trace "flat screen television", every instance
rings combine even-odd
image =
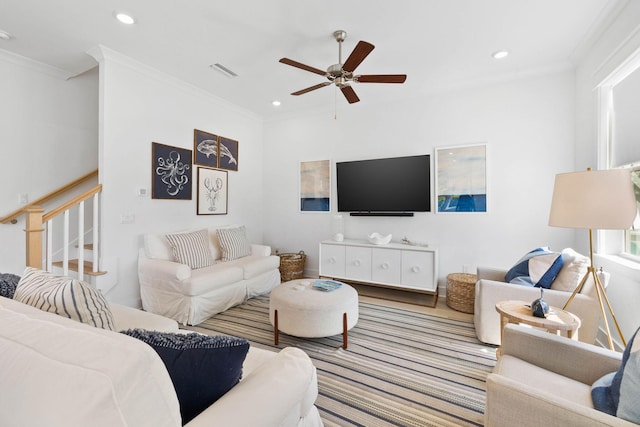
[[[349,212],[353,215],[413,215],[413,212],[427,212],[431,210],[430,159],[429,154],[412,156],[340,162],[336,162],[337,199],[339,212]]]

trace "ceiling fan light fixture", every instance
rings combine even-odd
[[[114,14],[115,18],[120,22],[126,25],[131,25],[135,23],[136,22],[134,18],[129,14],[125,12],[119,11],[121,12],[116,11]]]
[[[499,50],[492,53],[492,57],[495,59],[501,59],[506,58],[509,54],[510,53],[506,50]]]

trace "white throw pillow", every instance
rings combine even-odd
[[[563,265],[560,271],[551,286],[551,289],[556,290],[571,292],[576,288],[586,273],[590,263],[589,258],[577,252],[571,248],[566,248],[562,250]]]
[[[251,246],[247,239],[244,225],[236,228],[226,228],[217,230],[217,234],[222,253],[221,261],[228,261],[244,257],[251,254]]]
[[[209,241],[208,232],[205,228],[194,232],[186,233],[167,234],[166,238],[172,248],[174,259],[181,264],[185,264],[193,269],[197,269],[214,265],[214,261],[209,246]]]
[[[16,288],[14,300],[30,305],[44,311],[49,312],[100,328],[111,330],[115,330],[112,314],[106,300],[98,290],[79,280],[70,277],[60,276],[27,266]]]

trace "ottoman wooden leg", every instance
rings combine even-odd
[[[343,348],[347,350],[348,342],[348,338],[347,313],[343,313]]]
[[[278,312],[276,309],[274,312],[274,345],[278,345],[279,339],[278,320]]]

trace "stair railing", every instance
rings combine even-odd
[[[102,185],[99,184],[46,213],[41,205],[58,197],[93,178],[98,176],[98,170],[95,170],[79,178],[24,206],[0,219],[0,223],[7,224],[7,223],[16,224],[18,217],[25,214],[26,255],[26,265],[39,269],[43,269],[43,259],[48,271],[52,271],[54,265],[62,267],[64,275],[68,275],[70,267],[69,253],[70,237],[69,219],[71,210],[77,208],[78,232],[77,242],[78,250],[77,268],[78,278],[82,280],[85,274],[96,275],[104,274],[99,267],[99,207]],[[84,249],[85,251],[85,203],[88,199],[92,199],[93,214],[92,229],[92,240],[93,248],[91,261],[85,261]],[[63,242],[62,246],[63,256],[62,262],[53,262],[53,220],[62,214],[63,227],[62,236]],[[46,232],[46,246],[43,241],[43,232]],[[91,272],[84,271],[91,264]],[[43,251],[46,247],[46,254],[43,258]]]

